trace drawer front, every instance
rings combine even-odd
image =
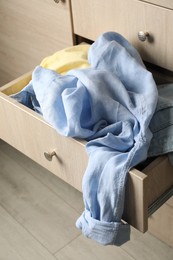
[[[151,163],[141,172],[136,169],[132,169],[130,172],[130,178],[128,178],[128,183],[126,193],[126,197],[125,206],[123,219],[128,221],[132,226],[137,227],[137,229],[143,232],[148,231],[148,217],[154,212],[161,206],[162,206],[165,201],[170,198],[171,194],[173,194],[173,167],[170,163],[167,156],[162,156],[157,158]]]
[[[80,191],[82,190],[82,180],[88,161],[88,157],[85,150],[85,142],[71,138],[64,137],[58,134],[49,124],[44,121],[42,117],[33,111],[7,96],[20,90],[28,83],[31,77],[31,73],[29,73],[1,88],[2,93],[0,93],[0,138],[2,139],[44,167]],[[123,214],[123,219],[136,228],[144,233],[148,228],[148,208],[156,200],[158,204],[158,198],[173,186],[173,167],[170,165],[166,155],[155,160],[148,166],[142,172],[136,169],[132,169],[129,173],[126,194],[124,216]],[[52,162],[46,159],[44,154],[53,152],[57,153],[52,158]]]
[[[57,4],[54,0],[29,0],[31,1],[23,0],[1,0],[0,3],[0,36],[0,83],[9,82],[9,79],[13,79],[33,69],[45,57],[63,48],[71,46],[73,42],[71,20],[71,15],[69,3],[69,0],[61,1]]]
[[[85,151],[83,143],[71,138],[67,138],[60,135],[48,124],[38,115],[33,111],[26,107],[16,102],[16,101],[2,93],[0,93],[0,138],[2,139],[23,153],[27,156],[35,161],[80,191],[81,189],[82,178],[88,162],[88,157]],[[53,152],[54,150],[57,154],[52,157],[52,161],[47,160],[44,154]],[[16,85],[16,82],[13,84]]]
[[[173,10],[164,8],[151,4],[142,1],[132,0],[120,1],[122,0],[110,0],[106,1],[102,0],[89,0],[85,2],[81,0],[72,0],[72,7],[74,30],[75,34],[76,34],[89,39],[94,40],[102,33],[108,31],[115,31],[121,34],[131,42],[139,51],[144,60],[173,71],[173,54],[172,50],[173,34],[172,26],[173,22]],[[143,42],[138,39],[138,32],[149,33],[149,37]]]

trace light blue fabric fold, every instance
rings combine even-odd
[[[82,187],[85,209],[83,213],[77,221],[76,226],[81,229],[84,235],[104,245],[120,245],[129,240],[130,228],[128,224],[124,224],[121,220],[124,206],[125,187],[129,169],[147,158],[147,153],[152,135],[148,127],[156,107],[158,95],[156,86],[151,73],[147,71],[138,53],[132,45],[119,34],[113,32],[109,32],[100,36],[90,48],[89,53],[89,61],[91,65],[90,69],[74,70],[69,71],[67,75],[62,76],[51,70],[38,67],[34,70],[29,86],[32,87],[44,118],[61,134],[66,136],[77,137],[87,140],[86,150],[89,156],[88,166],[84,175]],[[26,86],[24,91],[28,91]]]

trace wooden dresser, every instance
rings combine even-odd
[[[94,41],[102,33],[108,31],[116,31],[124,36],[138,49],[143,59],[147,62],[157,66],[155,77],[163,82],[173,82],[173,53],[172,49],[173,35],[173,4],[171,0],[151,0],[147,1],[133,0],[87,0],[55,1],[44,0],[26,1],[16,0],[15,5],[13,0],[7,1],[3,0],[0,4],[2,6],[1,25],[3,20],[1,43],[0,60],[4,62],[2,70],[14,77],[32,68],[45,56],[65,47],[84,40]],[[80,191],[82,179],[88,160],[85,150],[85,141],[62,137],[39,115],[8,97],[8,95],[17,92],[27,84],[31,78],[31,73],[27,73],[2,87],[0,95],[0,138],[43,166]],[[171,194],[173,183],[173,169],[166,155],[157,158],[143,170],[132,169],[129,173],[124,215],[124,220],[142,232],[149,230],[155,235],[173,247],[173,206]],[[165,204],[149,218],[149,215],[163,203]],[[21,31],[24,38],[20,40]],[[42,17],[41,21],[36,14]],[[21,60],[17,64],[17,59]],[[26,7],[28,12],[24,11]]]

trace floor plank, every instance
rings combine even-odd
[[[132,228],[131,235],[131,241],[127,242],[127,243],[120,247],[108,246],[107,247],[101,246],[90,240],[82,236],[79,237],[72,242],[64,248],[56,253],[55,256],[60,260],[78,260],[83,259],[87,260],[96,259],[100,260],[104,259],[115,260],[113,259],[120,260],[127,260],[125,259],[133,260],[131,259],[139,260],[137,259],[144,260],[173,260],[173,249],[171,248],[148,233],[143,234]]]
[[[0,206],[0,259],[3,260],[55,260],[55,257],[54,257],[36,240],[18,223]]]
[[[75,225],[76,220],[79,216],[77,212],[74,210],[53,192],[41,183],[31,175],[15,161],[13,160],[1,151],[0,152],[0,204],[22,225],[52,253],[63,247],[80,234]]]
[[[82,260],[80,259],[89,260],[93,260],[91,259],[98,260],[107,260],[105,259],[112,260],[134,260],[134,258],[132,257],[127,253],[119,247],[109,246],[104,246],[100,245],[93,241],[82,236],[80,236],[72,242],[67,246],[58,252],[57,252],[56,256],[58,260]]]
[[[169,245],[173,247],[173,207],[166,203],[156,211],[149,219],[149,231],[154,235],[161,240],[165,242]]]
[[[153,236],[147,232],[144,234],[132,228],[131,233],[131,240],[122,246],[123,249],[129,254],[135,258],[133,259],[148,260],[172,260],[173,258],[173,248],[170,247]]]

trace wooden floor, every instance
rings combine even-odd
[[[0,260],[93,260],[135,260],[173,260],[173,249],[171,248],[148,233],[142,234],[133,229],[131,235],[131,240],[121,247],[109,246],[105,247],[99,245],[95,242],[85,238],[75,226],[75,222],[83,210],[83,205],[81,193],[70,187],[55,176],[38,165],[5,143],[0,140]]]

